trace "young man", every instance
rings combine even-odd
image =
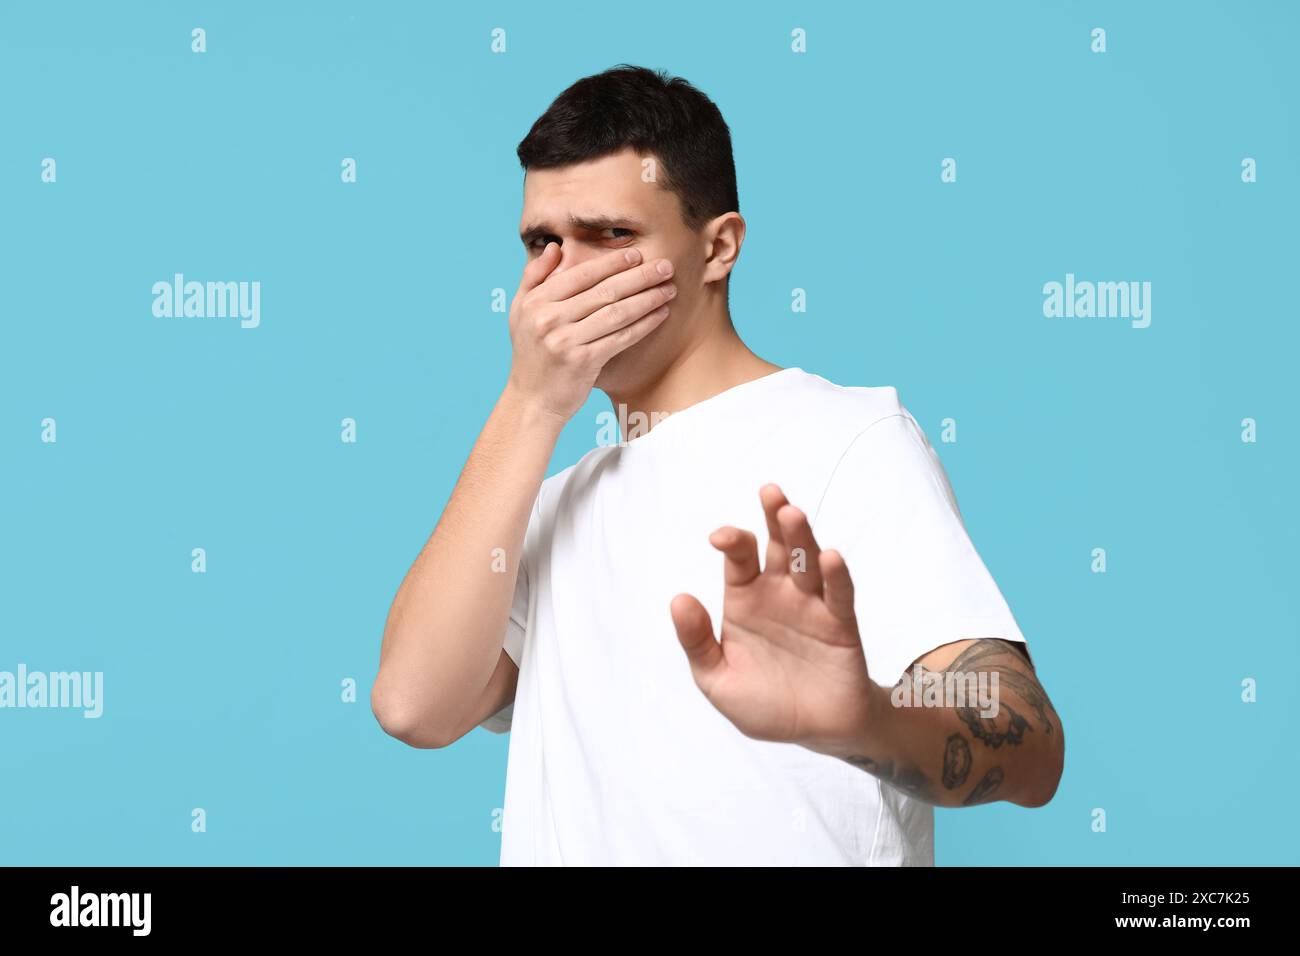
[[[892,387],[842,387],[797,368],[781,368],[751,353],[731,325],[726,288],[744,239],[728,128],[714,103],[685,81],[639,68],[621,67],[575,82],[539,118],[517,150],[525,172],[521,236],[529,257],[509,317],[513,354],[509,375],[436,528],[397,592],[387,623],[371,705],[384,730],[415,747],[445,747],[476,727],[511,730],[501,853],[502,864],[807,864],[932,865],[934,806],[958,807],[1000,800],[1040,807],[1054,794],[1064,760],[1061,724],[1039,682],[1012,614],[969,539],[939,459]],[[605,391],[623,421],[651,424],[646,433],[592,452],[543,481],[560,430],[596,388]],[[993,694],[945,697],[937,676],[961,673]]]

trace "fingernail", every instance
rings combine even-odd
[[[673,266],[671,262],[667,260],[661,260],[657,265],[657,271],[661,274],[667,276],[672,274],[673,270]]]
[[[626,262],[633,265],[639,262],[641,258],[641,255],[639,251],[634,249],[630,249],[625,252],[625,258]]]

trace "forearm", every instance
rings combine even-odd
[[[425,733],[455,725],[486,686],[499,659],[531,509],[564,422],[521,397],[508,385],[492,410],[434,530],[399,587],[388,616],[381,648],[380,669],[372,693],[372,705],[386,728],[402,737],[419,727]]]
[[[987,639],[974,642],[942,671],[922,671],[921,694],[911,672],[890,691],[880,687],[871,724],[855,740],[846,741],[837,755],[925,802],[944,807],[971,806],[1003,799],[1027,807],[1041,806],[1052,798],[1061,774],[1064,750],[1062,724],[1029,665],[1003,641]]]

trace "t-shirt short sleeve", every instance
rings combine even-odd
[[[528,560],[530,539],[533,537],[536,505],[525,538],[524,556],[518,567],[512,604],[507,621],[502,648],[518,668],[521,663],[528,616],[529,592]],[[514,704],[512,700],[503,708],[480,723],[481,727],[495,733],[502,734],[511,730]]]
[[[1026,642],[1001,592],[971,542],[941,462],[916,421],[905,411],[882,418],[857,434],[835,466],[815,516],[813,530],[819,546],[842,553],[854,584],[856,613],[869,674],[880,685],[891,688],[917,658],[942,645],[963,639],[996,638]]]

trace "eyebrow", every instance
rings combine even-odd
[[[638,229],[643,227],[643,223],[633,217],[622,215],[586,217],[569,214],[568,223],[576,229],[586,231],[599,231],[612,228]],[[555,234],[555,230],[544,222],[531,224],[520,232],[520,239],[527,247],[535,240],[544,236]]]

